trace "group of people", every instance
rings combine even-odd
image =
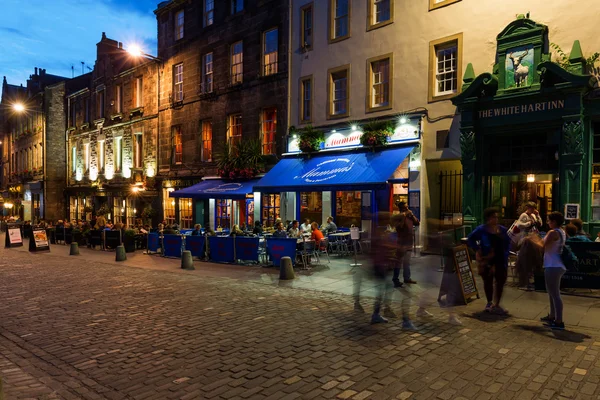
[[[565,326],[563,319],[563,303],[560,293],[560,281],[566,270],[562,255],[564,247],[570,240],[579,241],[590,241],[583,229],[582,220],[573,220],[563,229],[562,227],[565,221],[563,214],[555,211],[548,214],[546,224],[550,228],[542,240],[539,231],[543,224],[535,202],[527,202],[524,211],[510,229],[499,224],[499,211],[494,208],[489,208],[484,211],[484,224],[476,228],[468,237],[468,244],[475,252],[479,274],[484,282],[484,290],[487,303],[484,311],[504,316],[509,312],[500,305],[504,285],[507,279],[509,254],[512,247],[519,250],[516,265],[518,271],[521,288],[525,290],[532,290],[529,279],[536,266],[543,267],[546,287],[550,305],[550,313],[541,319],[544,324],[552,329],[564,330]]]

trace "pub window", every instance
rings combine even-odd
[[[345,117],[349,115],[348,109],[349,101],[349,65],[337,68],[328,71],[329,81],[328,96],[329,98],[328,117]]]
[[[301,8],[301,20],[300,43],[300,48],[307,50],[311,50],[313,46],[313,4],[311,3]]]
[[[280,216],[280,203],[281,199],[280,194],[262,194],[262,221],[265,226],[269,227],[273,227],[275,222]]]
[[[449,130],[440,130],[436,132],[436,148],[437,150],[441,150],[449,148]]]
[[[230,146],[235,146],[241,143],[242,137],[242,114],[232,114],[234,115],[229,115],[228,120],[228,126],[227,135],[228,141]]]
[[[180,229],[192,229],[192,207],[193,203],[191,198],[179,198],[179,207]]]
[[[392,86],[391,72],[392,66],[392,54],[374,58],[367,61],[367,68],[369,69],[368,96],[369,102],[368,107],[368,111],[373,111],[388,108],[391,106]]]
[[[84,101],[84,121],[85,123],[89,123],[90,121],[90,101],[89,97],[85,97],[83,101]]]
[[[215,216],[215,223],[218,231],[219,228],[224,229],[230,228],[231,218],[232,200],[228,199],[216,199]]]
[[[104,144],[104,140],[99,140],[97,143],[97,149],[98,165],[98,169],[101,174],[104,170],[104,166],[105,154],[104,155],[105,149]]]
[[[261,120],[261,126],[263,154],[266,155],[270,155],[275,154],[276,146],[277,115],[277,108],[273,107],[274,108],[268,108],[263,110]]]
[[[600,220],[600,122],[593,122],[593,130],[594,134],[593,137],[592,166],[592,183],[591,187],[592,191],[592,217],[591,219],[596,221]]]
[[[175,39],[178,40],[182,39],[184,36],[184,10],[179,10],[175,15]]]
[[[69,99],[70,105],[70,119],[71,117],[70,127],[76,127],[77,110],[76,107],[76,101],[74,98],[70,98],[72,99]]]
[[[84,173],[88,171],[89,171],[90,161],[90,143],[85,143],[84,146]]]
[[[172,128],[172,164],[182,164],[183,158],[182,134],[181,126],[176,126]]]
[[[330,42],[334,42],[342,40],[350,36],[350,0],[330,0]]]
[[[361,227],[361,210],[362,202],[361,197],[362,193],[359,191],[336,191],[336,220],[335,222],[338,227],[350,227],[353,225]]]
[[[263,38],[263,75],[265,76],[278,73],[278,29],[274,28],[264,33]]]
[[[453,36],[430,42],[430,58],[429,101],[444,100],[448,99],[457,93],[460,89],[460,81],[458,75],[462,68],[462,34],[458,34]]]
[[[174,190],[171,188],[163,190],[163,213],[164,219],[167,225],[171,225],[175,223],[175,199],[169,197],[169,193]]]
[[[71,167],[72,173],[74,173],[76,172],[77,162],[77,149],[74,145],[71,150]]]
[[[393,10],[394,0],[368,0],[369,2],[368,24],[369,28],[367,29],[373,29],[387,25],[393,21]]]
[[[308,218],[312,222],[317,222],[321,227],[322,223],[322,211],[323,209],[322,192],[300,192],[300,224],[304,223],[304,220]]]
[[[312,121],[312,112],[313,80],[311,76],[301,78],[300,83],[300,92],[301,98],[299,114],[300,114],[300,119],[302,123],[306,123]]]

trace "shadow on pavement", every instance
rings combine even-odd
[[[502,322],[507,320],[512,317],[510,314],[506,315],[499,315],[484,311],[475,312],[470,314],[463,314],[465,317],[479,320],[485,322],[492,322],[490,323],[498,322]]]
[[[519,325],[514,325],[514,327],[523,330],[536,333],[544,336],[549,337],[553,336],[557,339],[563,341],[576,343],[580,343],[587,339],[592,338],[588,335],[584,334],[567,330],[559,331],[561,330],[551,330],[550,328],[543,326]]]

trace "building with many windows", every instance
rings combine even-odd
[[[97,56],[94,68],[90,73],[77,78],[83,84],[67,92],[66,116],[68,116],[67,132],[67,180],[68,218],[91,220],[101,208],[109,219],[131,225],[139,221],[145,208],[152,206],[152,202],[158,199],[154,179],[157,169],[157,120],[158,112],[157,97],[159,81],[159,63],[152,58],[131,54],[124,49],[122,43],[110,39],[103,33],[101,41],[97,45]]]
[[[252,191],[251,177],[260,171],[244,171],[245,166],[233,167],[225,166],[223,161],[242,152],[249,155],[266,156],[268,163],[273,163],[277,155],[283,153],[288,111],[288,0],[209,0],[195,1],[171,0],[159,4],[156,14],[158,26],[158,57],[164,61],[160,74],[158,180],[162,196],[162,217],[168,224],[177,223],[183,228],[190,228],[196,223],[226,228],[239,223],[252,224],[258,218],[271,225],[279,214],[278,196],[266,196],[264,200]],[[204,185],[187,191],[183,190],[198,184]]]

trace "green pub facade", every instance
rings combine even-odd
[[[535,201],[545,222],[545,215],[551,211],[565,212],[566,204],[572,219],[578,213],[593,234],[600,230],[600,96],[596,90],[597,79],[588,74],[588,63],[583,56],[579,42],[575,41],[569,56],[559,64],[551,60],[548,27],[537,23],[524,16],[520,16],[498,35],[496,61],[492,72],[476,76],[471,63],[466,67],[462,93],[452,99],[461,115],[460,129],[461,159],[463,166],[463,210],[465,224],[473,226],[482,222],[483,209],[490,206],[499,208],[507,225],[517,218],[526,201]]]

